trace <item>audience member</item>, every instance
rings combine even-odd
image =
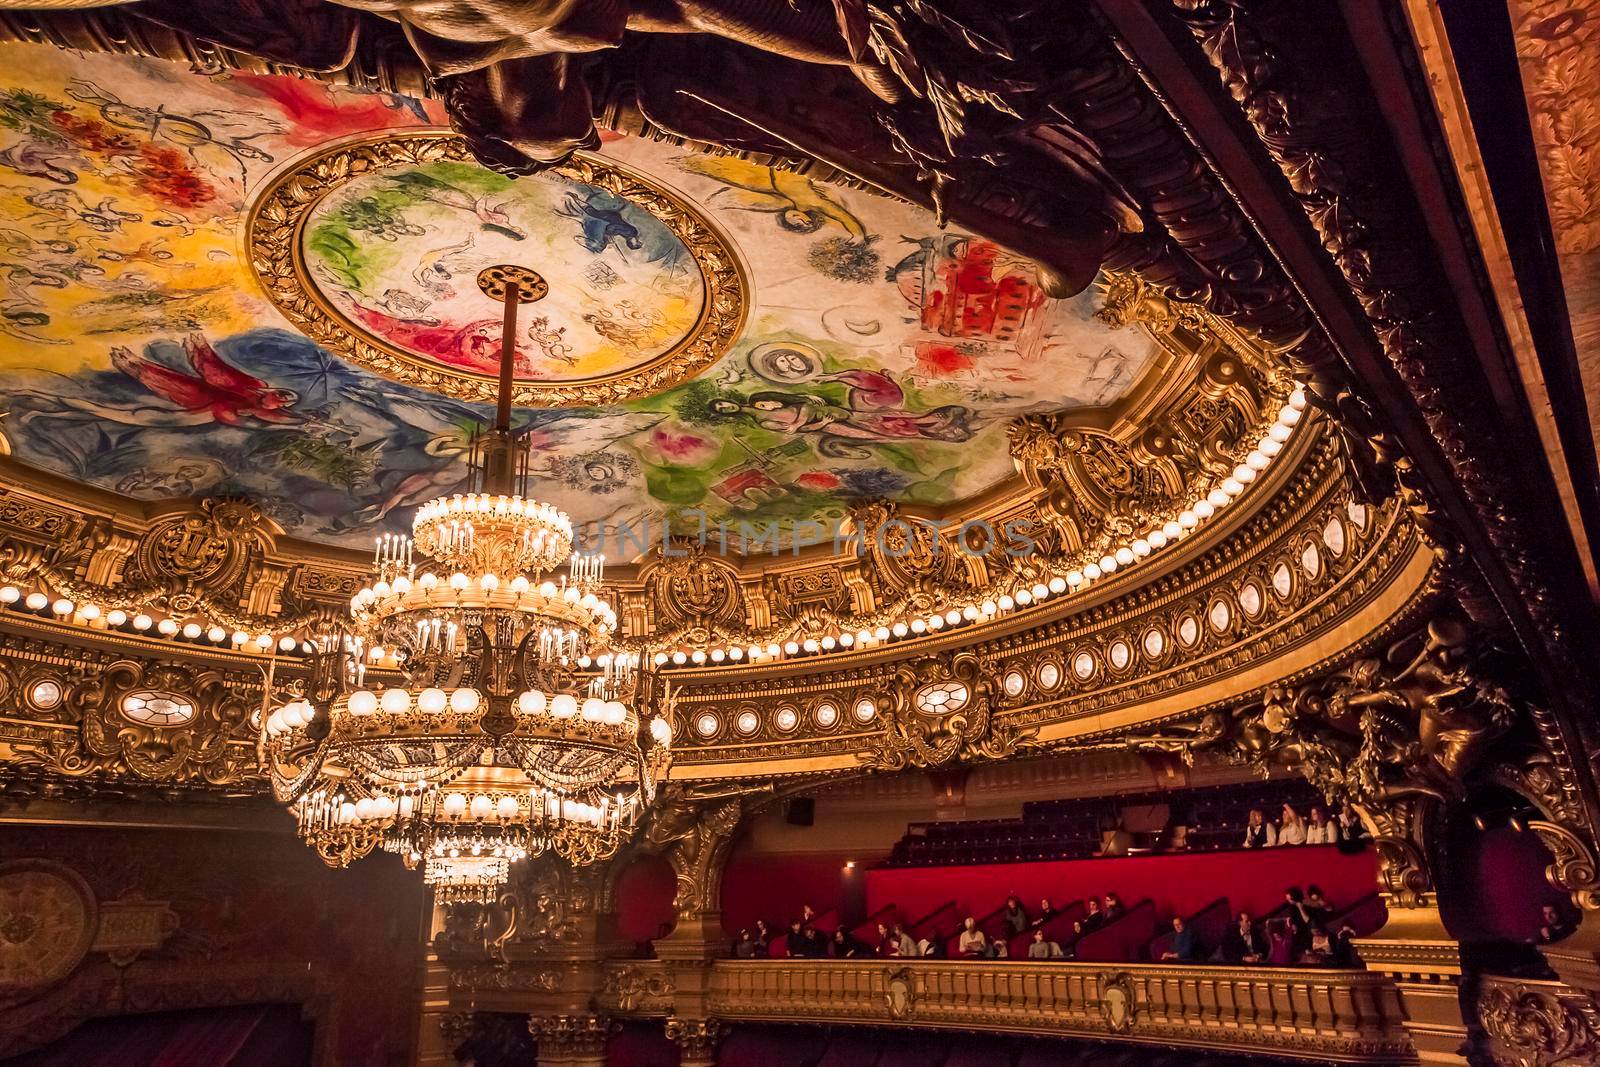
[[[997,937],[990,941],[986,955],[990,958],[1003,959],[1008,957],[1008,941],[1003,935]]]
[[[799,920],[802,926],[815,922],[817,914],[809,903],[803,905]]]
[[[1268,924],[1269,947],[1266,962],[1273,966],[1283,967],[1291,965],[1297,957],[1294,941],[1294,932],[1289,920],[1279,919]]]
[[[917,944],[911,936],[906,932],[901,923],[896,922],[891,928],[890,937],[894,947],[893,954],[902,957],[915,957],[920,955]]]
[[[1057,911],[1052,905],[1050,899],[1047,897],[1041,900],[1039,913],[1034,919],[1031,925],[1036,926],[1042,926],[1056,915]]]
[[[1111,892],[1104,895],[1104,921],[1109,922],[1119,917],[1125,909],[1118,894]]]
[[[797,919],[792,921],[786,934],[785,945],[786,954],[791,957],[799,957],[803,955],[800,944],[803,931],[802,923]]]
[[[1101,906],[1098,899],[1092,896],[1085,901],[1085,909],[1086,913],[1082,919],[1075,921],[1074,926],[1075,933],[1085,934],[1097,929],[1104,924],[1106,917],[1101,911]]]
[[[1274,846],[1277,842],[1276,830],[1266,818],[1262,810],[1257,808],[1250,810],[1243,844],[1244,848],[1262,848]]]
[[[1366,828],[1359,815],[1350,802],[1346,801],[1342,804],[1336,820],[1341,838],[1346,841],[1354,841],[1362,839],[1368,836]]]
[[[754,938],[756,949],[755,955],[759,958],[767,957],[773,935],[768,925],[764,920],[758,919],[755,923],[755,931]]]
[[[825,958],[828,954],[828,941],[817,929],[814,925],[807,924],[803,929],[800,940],[801,944],[801,951],[797,954],[803,958]]]
[[[964,920],[963,930],[959,937],[958,950],[961,956],[970,958],[979,957],[985,954],[987,947],[987,940],[982,931],[977,928],[976,919],[970,916]]]
[[[1314,923],[1327,924],[1333,916],[1334,910],[1333,905],[1326,898],[1322,889],[1317,884],[1311,884],[1307,886],[1304,904]]]
[[[1576,926],[1567,919],[1555,905],[1547,904],[1542,907],[1540,928],[1537,940],[1539,944],[1547,944],[1562,940],[1574,932]]]
[[[871,953],[867,945],[841,926],[834,933],[830,947],[832,955],[836,958],[855,958],[869,956]]]
[[[1329,819],[1321,806],[1312,806],[1309,812],[1308,821],[1305,832],[1307,845],[1337,844],[1340,839],[1337,824]]]
[[[1064,953],[1060,944],[1053,940],[1046,939],[1044,929],[1035,929],[1033,940],[1028,948],[1027,955],[1029,959],[1059,959],[1064,957]]]
[[[1353,941],[1356,935],[1354,928],[1345,922],[1333,936],[1329,961],[1332,966],[1347,968],[1358,966],[1359,964]]]
[[[1306,905],[1304,893],[1297,887],[1291,887],[1285,891],[1286,919],[1292,939],[1294,954],[1298,956],[1309,946],[1315,919],[1311,911]]]
[[[751,959],[757,957],[757,946],[750,930],[746,928],[740,930],[739,935],[733,946],[733,954],[735,958],[744,959]]]
[[[930,936],[918,944],[920,955],[926,958],[943,959],[948,958],[946,937],[936,926]]]
[[[1285,802],[1282,809],[1277,831],[1277,844],[1281,846],[1286,845],[1302,845],[1306,843],[1306,825],[1292,805]]]
[[[1199,946],[1195,930],[1185,922],[1182,916],[1175,916],[1171,919],[1174,935],[1170,949],[1162,954],[1162,960],[1194,961],[1200,957]]]
[[[1310,945],[1300,957],[1300,962],[1310,965],[1330,965],[1334,951],[1332,938],[1325,926],[1319,924],[1313,928]]]
[[[1224,961],[1235,963],[1258,963],[1265,957],[1269,947],[1265,940],[1257,931],[1248,912],[1240,911],[1236,923],[1230,926],[1218,951]]]
[[[1012,935],[1020,934],[1029,924],[1028,916],[1020,901],[1019,896],[1012,895],[1007,898],[1002,917],[1002,924],[1007,934]]]
[[[878,942],[874,953],[880,957],[887,957],[895,954],[897,946],[891,937],[889,929],[885,924],[880,922],[876,928]]]

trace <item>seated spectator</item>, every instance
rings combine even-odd
[[[960,956],[968,958],[982,957],[987,952],[987,940],[982,931],[977,928],[976,919],[970,916],[964,920],[962,932],[959,937],[958,948]]]
[[[989,943],[989,947],[986,954],[988,958],[1003,959],[1008,957],[1008,943],[1004,935],[998,936]]]
[[[803,934],[803,928],[801,923],[798,919],[791,922],[786,936],[785,951],[789,957],[799,957],[803,955],[801,951],[801,941]]]
[[[941,930],[935,928],[929,937],[920,942],[918,946],[919,953],[923,958],[942,959],[947,958],[946,939]]]
[[[904,929],[902,924],[896,922],[890,932],[890,937],[894,947],[893,954],[902,957],[915,957],[920,955],[917,944]]]
[[[1118,894],[1114,893],[1107,893],[1104,897],[1104,921],[1109,922],[1119,917],[1125,910]]]
[[[1321,806],[1312,806],[1309,812],[1307,825],[1305,831],[1307,845],[1337,844],[1340,839],[1336,823],[1330,820]]]
[[[873,953],[880,957],[887,957],[894,954],[895,945],[890,936],[890,932],[887,926],[881,922],[876,925],[877,943]]]
[[[1271,823],[1266,820],[1262,809],[1257,808],[1250,811],[1243,844],[1244,848],[1262,848],[1274,846],[1277,842],[1276,830]]]
[[[1536,941],[1540,944],[1549,944],[1566,938],[1575,931],[1576,925],[1569,921],[1556,906],[1547,904],[1542,907],[1540,928]]]
[[[1007,898],[1004,910],[1002,914],[1002,923],[1006,933],[1010,935],[1019,934],[1028,927],[1029,921],[1025,910],[1022,905],[1018,896],[1012,895]]]
[[[835,932],[829,947],[834,958],[855,958],[868,956],[872,953],[865,944],[841,926]]]
[[[1091,896],[1085,902],[1086,915],[1074,923],[1074,931],[1081,935],[1097,929],[1104,924],[1106,917],[1102,912],[1099,900]]]
[[[1227,962],[1236,963],[1259,963],[1266,957],[1269,947],[1266,941],[1255,929],[1248,912],[1240,911],[1236,923],[1230,926],[1217,953]]]
[[[1277,829],[1277,842],[1278,846],[1293,845],[1304,845],[1306,841],[1306,825],[1292,805],[1285,803],[1282,808],[1281,814]]]
[[[767,957],[772,937],[772,933],[766,922],[758,919],[755,924],[754,940],[755,944],[755,955],[759,958]]]
[[[1332,937],[1325,926],[1319,924],[1313,928],[1309,946],[1299,959],[1301,963],[1311,965],[1330,965],[1334,952]]]
[[[1031,959],[1059,959],[1064,957],[1064,953],[1060,944],[1053,940],[1046,939],[1044,931],[1036,928],[1032,942],[1027,949],[1027,956]]]
[[[799,919],[802,926],[815,922],[817,914],[810,904],[804,904]]]
[[[1346,841],[1354,841],[1362,839],[1368,836],[1366,828],[1359,815],[1349,801],[1345,801],[1342,805],[1336,820],[1338,825],[1341,838]]]
[[[1186,923],[1182,916],[1175,915],[1172,919],[1174,937],[1170,949],[1163,953],[1161,959],[1190,962],[1200,959],[1200,949],[1195,930]]]
[[[1270,965],[1283,967],[1291,965],[1297,958],[1293,928],[1288,920],[1279,919],[1269,923],[1268,933],[1269,945],[1267,961]]]
[[[733,947],[733,957],[741,959],[748,959],[755,958],[757,954],[756,942],[750,930],[746,928],[740,930],[739,936]]]
[[[1050,899],[1047,897],[1041,900],[1039,913],[1034,919],[1031,925],[1036,926],[1042,926],[1057,914],[1051,903]]]
[[[1354,944],[1355,932],[1353,927],[1345,922],[1332,938],[1329,962],[1331,966],[1346,968],[1357,967],[1359,963]]]
[[[808,924],[803,929],[801,937],[801,951],[797,954],[804,958],[825,958],[828,954],[828,941],[814,926]]]

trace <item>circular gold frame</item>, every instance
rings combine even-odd
[[[291,322],[317,344],[355,364],[390,379],[469,402],[494,402],[498,384],[494,377],[446,367],[368,334],[334,307],[309,280],[303,257],[303,229],[313,210],[326,196],[353,180],[391,168],[446,162],[476,163],[463,139],[448,130],[403,130],[320,147],[286,167],[270,181],[252,203],[247,222],[246,241],[253,272],[268,297]],[[608,405],[661,392],[708,369],[726,353],[740,335],[749,303],[749,282],[731,242],[685,198],[612,161],[581,152],[551,170],[559,176],[607,190],[648,210],[685,245],[698,267],[705,290],[701,314],[686,335],[669,350],[626,370],[576,381],[516,383],[512,399],[518,406],[571,407]]]

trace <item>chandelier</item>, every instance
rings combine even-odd
[[[616,645],[616,613],[600,594],[604,557],[574,554],[572,522],[558,509],[529,497],[528,447],[510,432],[512,365],[517,306],[545,295],[544,279],[524,268],[500,266],[480,273],[479,288],[505,305],[496,425],[473,437],[467,490],[420,506],[409,537],[386,534],[378,539],[373,558],[374,581],[351,597],[348,621],[308,637],[311,675],[304,694],[264,716],[258,745],[277,799],[292,809],[301,836],[330,864],[342,866],[378,846],[419,867],[441,903],[493,900],[515,860],[550,852],[578,866],[609,858],[630,838],[670,768],[671,695],[635,654]],[[400,678],[391,684],[368,683],[368,663],[394,662]]]

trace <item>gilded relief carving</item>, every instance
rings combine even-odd
[[[1477,1003],[1479,1022],[1490,1041],[1495,1062],[1518,1067],[1575,1067],[1600,1060],[1600,1009],[1591,997],[1572,993],[1554,982],[1521,982],[1511,979],[1493,978],[1486,981]]]
[[[927,657],[898,667],[888,688],[876,695],[884,716],[884,731],[859,758],[874,770],[899,770],[909,766],[933,768],[953,762],[1002,759],[1026,747],[1036,732],[994,723],[991,712],[993,689],[990,673],[976,654],[964,651],[945,656]]]

